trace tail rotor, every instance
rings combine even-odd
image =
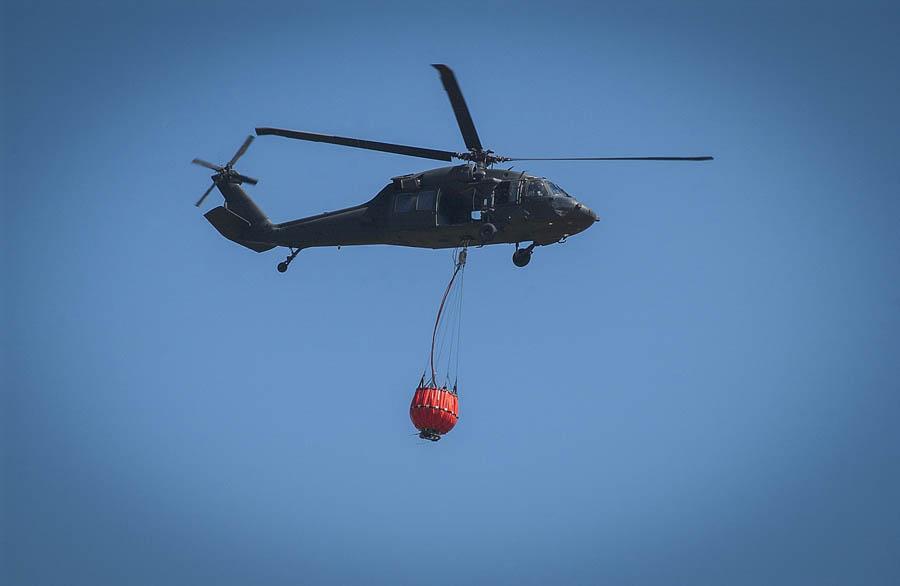
[[[193,159],[192,163],[217,172],[212,177],[212,184],[198,200],[195,204],[196,208],[202,204],[215,186],[221,181],[241,184],[246,183],[250,185],[256,185],[259,180],[239,173],[233,169],[234,164],[244,155],[255,138],[253,135],[249,135],[228,163],[224,166],[220,166],[198,158]]]
[[[206,198],[211,192],[215,186],[215,185],[214,181],[198,200],[195,204],[195,207],[200,207]]]

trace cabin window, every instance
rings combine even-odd
[[[417,199],[416,194],[396,194],[394,211],[397,213],[413,212],[416,208],[416,201]]]
[[[434,211],[435,209],[436,192],[433,190],[426,190],[418,193],[418,198],[415,209],[418,211]]]
[[[395,195],[394,213],[407,213],[417,211],[434,212],[437,196],[436,190],[424,190],[417,193],[413,193],[409,194],[401,193]]]

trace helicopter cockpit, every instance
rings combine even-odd
[[[526,184],[524,195],[527,198],[536,198],[549,196],[549,190],[542,180],[538,179],[529,179]]]
[[[551,181],[547,180],[545,182],[550,189],[553,195],[560,195],[566,197],[572,198],[572,196],[559,186]]]
[[[549,180],[534,178],[527,181],[524,194],[527,197],[533,198],[555,196],[562,196],[571,198],[572,196],[556,184]]]

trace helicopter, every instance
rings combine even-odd
[[[467,150],[457,152],[268,127],[255,128],[256,136],[273,135],[288,138],[372,150],[447,162],[459,160],[462,164],[396,176],[367,203],[286,222],[273,224],[242,188],[242,184],[256,185],[258,180],[235,171],[234,164],[244,155],[255,137],[251,134],[225,166],[194,158],[193,163],[213,170],[212,184],[195,204],[199,208],[214,187],[218,189],[226,202],[203,215],[224,237],[254,251],[263,252],[279,246],[287,247],[291,253],[276,268],[284,274],[301,249],[320,247],[383,244],[436,249],[499,244],[515,244],[513,263],[518,267],[528,266],[535,248],[561,242],[595,224],[599,215],[548,179],[513,170],[493,168],[500,163],[520,161],[709,161],[712,156],[576,157],[507,158],[484,148],[453,71],[446,64],[434,64],[451,104]]]

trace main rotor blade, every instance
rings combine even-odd
[[[503,161],[600,161],[706,161],[713,160],[713,156],[676,157],[654,156],[649,157],[571,157],[549,158],[509,158],[503,157]]]
[[[244,142],[226,166],[231,167],[235,164],[240,157],[244,155],[255,137],[252,135],[248,135]]]
[[[442,161],[450,161],[459,154],[447,151],[387,143],[298,131],[270,128],[256,128],[257,135],[275,135],[288,138],[341,145],[357,148],[373,150]]]
[[[199,207],[210,193],[215,186],[215,183],[213,183],[195,204],[195,207]]]
[[[199,165],[215,171],[220,172],[224,170],[224,168],[220,166],[216,165],[200,159],[195,158],[192,161],[193,164]]]
[[[246,183],[252,185],[256,185],[258,182],[258,180],[254,178],[241,174],[237,174],[237,177],[244,183]]]
[[[454,73],[447,65],[441,64],[432,64],[433,67],[438,70],[444,88],[447,93],[449,98],[460,129],[466,145],[468,149],[480,151],[483,149],[468,108],[462,94]]]

